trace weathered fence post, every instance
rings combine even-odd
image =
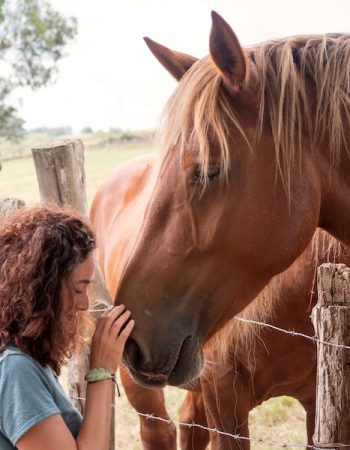
[[[84,148],[81,140],[62,140],[39,147],[33,148],[32,152],[42,201],[50,201],[62,206],[69,206],[87,215],[87,208],[85,184],[84,157]],[[68,373],[69,393],[76,407],[83,413],[85,402],[76,398],[85,398],[86,388],[84,377],[89,368],[89,362],[90,346],[81,354],[74,355],[68,363]],[[94,280],[89,290],[90,304],[92,309],[104,309],[112,304],[101,273],[97,266]],[[114,410],[112,410],[111,431],[109,450],[113,450],[115,446],[114,433],[115,424],[114,417]],[[94,313],[95,320],[102,313]]]
[[[350,346],[350,269],[343,264],[334,264],[328,263],[321,265],[318,269],[318,302],[312,312],[312,319],[316,335],[319,340],[317,344],[317,383],[316,420],[314,438],[314,445],[318,448],[327,449],[350,448],[350,350],[325,344],[327,342],[342,346]]]

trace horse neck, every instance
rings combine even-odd
[[[220,361],[226,361],[233,354],[248,355],[252,352],[265,330],[253,322],[265,322],[288,330],[293,329],[300,332],[308,334],[312,333],[312,326],[309,316],[312,308],[317,301],[317,267],[321,264],[327,262],[342,262],[350,266],[350,250],[345,248],[336,240],[322,230],[317,229],[313,238],[309,245],[291,266],[283,272],[274,276],[260,294],[237,316],[244,321],[234,318],[225,325],[206,345],[206,353],[211,359],[213,351]],[[264,336],[264,340],[269,339],[269,334]]]
[[[343,144],[339,153],[339,162],[332,162],[328,149],[325,145],[318,156],[319,160],[318,162],[320,169],[320,176],[322,191],[321,213],[320,216],[319,226],[327,231],[350,248],[350,128],[346,133],[345,137],[347,144]]]

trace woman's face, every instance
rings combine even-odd
[[[62,313],[67,318],[74,318],[79,312],[88,310],[89,304],[89,300],[87,292],[88,286],[93,280],[95,269],[95,261],[93,253],[92,251],[85,260],[74,268],[63,284],[62,289],[63,308]]]

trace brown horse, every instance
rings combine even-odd
[[[249,436],[248,423],[248,413],[256,405],[273,396],[288,395],[298,399],[306,410],[308,439],[311,445],[314,423],[315,374],[315,346],[307,340],[261,329],[233,319],[205,345],[207,365],[199,380],[186,388],[191,389],[182,408],[181,422],[204,424],[234,434]],[[339,248],[322,233],[318,232],[308,247],[289,269],[273,278],[269,284],[240,315],[251,320],[265,321],[285,329],[290,329],[312,335],[313,331],[309,317],[311,308],[315,302],[315,270],[318,265],[326,261],[341,261],[350,264],[350,258],[344,249]],[[140,218],[145,212],[144,206],[151,191],[152,179],[156,172],[156,155],[147,155],[130,161],[119,168],[108,178],[96,198],[97,203],[101,201],[99,196],[102,192],[105,205],[113,216],[109,218],[115,232],[113,246],[117,249],[115,267],[119,267],[118,277],[110,277],[108,267],[103,266],[109,247],[108,233],[99,235],[99,260],[105,274],[108,287],[113,297],[117,288],[115,282],[119,280],[130,256],[139,230]],[[128,372],[122,369],[122,379],[129,401],[138,412],[168,418],[162,390],[147,389],[134,383]],[[176,432],[174,426],[141,418],[141,437],[145,449],[172,450],[176,448]],[[202,430],[182,428],[181,445],[183,450],[200,450],[206,448],[210,436]],[[217,449],[249,448],[249,442],[212,435]],[[103,230],[103,216],[95,216],[94,204],[91,217],[98,228]],[[110,208],[105,191],[109,191]]]
[[[346,244],[350,246],[350,37],[346,35],[304,36],[272,41],[243,50],[229,25],[214,12],[210,41],[210,55],[200,60],[168,49],[148,39],[147,43],[160,62],[178,79],[179,83],[165,110],[160,132],[162,156],[146,205],[134,216],[140,231],[132,244],[123,272],[119,273],[116,238],[113,222],[116,214],[116,206],[108,189],[98,194],[93,213],[98,234],[108,243],[101,258],[116,300],[132,311],[136,326],[126,346],[125,361],[136,380],[148,386],[178,385],[193,379],[203,367],[203,346],[214,334],[256,297],[274,275],[286,269],[305,250],[318,225]]]
[[[189,423],[199,423],[231,434],[249,437],[248,419],[249,411],[269,398],[286,394],[300,401],[306,412],[306,421],[308,444],[312,446],[315,420],[316,370],[316,345],[309,340],[265,328],[261,328],[233,319],[206,344],[205,353],[208,362],[200,378],[200,388],[195,392],[189,392],[182,408],[181,422]],[[239,316],[249,320],[268,322],[273,325],[286,330],[291,330],[311,336],[315,333],[309,317],[312,307],[317,303],[316,267],[325,262],[343,262],[349,266],[350,260],[350,252],[327,234],[318,230],[309,246],[295,262],[284,272],[274,277],[269,284]],[[209,434],[195,428],[181,428],[181,450],[204,450],[209,440]],[[213,432],[210,436],[212,450],[250,449],[250,441],[230,438]],[[221,354],[224,346],[224,358]]]
[[[205,347],[206,365],[198,380],[186,387],[189,391],[181,410],[180,421],[189,424],[198,424],[236,435],[249,437],[248,419],[249,411],[262,402],[272,397],[283,395],[288,395],[298,399],[306,411],[308,444],[312,445],[315,418],[316,366],[316,346],[307,340],[250,325],[233,319],[208,342]],[[313,331],[309,316],[312,307],[316,301],[315,284],[315,273],[317,265],[329,260],[350,262],[350,258],[343,250],[336,253],[326,237],[318,232],[305,252],[301,255],[287,271],[274,277],[269,284],[239,316],[245,319],[259,321],[267,321],[271,324],[286,329],[312,335]],[[202,429],[181,427],[181,450],[205,450],[211,437],[212,449],[229,450],[250,449],[250,444],[248,440],[236,439],[214,433],[210,434]],[[123,380],[128,398],[137,411],[143,413],[157,411],[160,416],[166,418],[162,393],[136,385],[124,370]],[[175,450],[175,431],[162,425],[160,435],[157,428],[159,422],[141,418],[141,431],[144,449],[168,449]]]

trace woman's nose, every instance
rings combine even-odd
[[[89,299],[87,294],[83,296],[82,296],[76,304],[76,309],[79,311],[85,311],[88,309],[89,305]]]

